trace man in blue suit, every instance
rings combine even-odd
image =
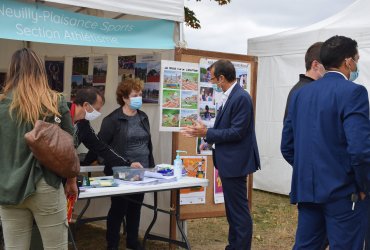
[[[219,60],[209,67],[212,82],[216,84],[223,92],[223,103],[216,117],[214,128],[207,128],[204,124],[195,121],[193,126],[186,127],[181,131],[185,136],[192,137],[204,137],[208,144],[213,144],[213,159],[215,167],[218,168],[220,178],[222,182],[226,213],[229,225],[229,233],[228,237],[229,245],[224,249],[229,250],[246,250],[251,248],[252,228],[252,220],[248,206],[246,177],[260,168],[260,162],[254,127],[254,114],[252,101],[250,95],[237,84],[235,68],[231,62],[226,60]]]
[[[293,168],[293,172],[290,197],[293,204],[298,203],[298,223],[295,244],[293,249],[319,249],[327,233],[330,249],[362,249],[368,220],[367,215],[369,204],[367,195],[370,187],[370,132],[368,95],[365,87],[352,82],[358,75],[358,65],[359,56],[357,48],[357,42],[349,38],[341,36],[335,36],[325,41],[322,46],[320,54],[321,61],[327,71],[323,78],[305,86],[294,92],[290,101],[287,116],[284,122],[281,145],[281,151],[285,159]]]

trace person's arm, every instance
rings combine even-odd
[[[149,167],[151,168],[155,167],[155,163],[153,155],[153,147],[151,138],[150,127],[149,120],[147,117],[147,122],[149,137],[150,135],[149,142],[149,146],[148,144],[150,153],[149,156]]]
[[[349,100],[345,102],[345,105],[342,120],[343,118],[343,126],[347,142],[347,151],[350,155],[351,165],[355,175],[357,185],[361,192],[367,193],[370,189],[369,185],[370,175],[370,133],[369,110],[368,94],[366,88],[360,85],[359,84],[351,94]]]
[[[73,136],[74,136],[74,128],[72,124],[72,120],[70,114],[69,109],[65,100],[63,96],[60,97],[59,111],[61,115],[61,128]],[[77,181],[76,177],[74,178],[67,178],[67,180],[65,186],[65,194],[68,195],[75,195],[77,198],[78,192]]]
[[[210,128],[207,130],[206,137],[207,142],[211,144],[215,143],[228,142],[239,141],[246,136],[247,132],[248,132],[248,128],[251,124],[253,113],[253,107],[250,99],[244,95],[238,98],[231,106],[231,119],[230,124],[231,124],[230,128],[222,129],[217,128],[217,129]]]
[[[85,120],[82,120],[77,123],[79,140],[84,144],[87,149],[89,149],[89,152],[84,161],[84,165],[90,165],[97,158],[92,156],[98,156],[103,158],[105,163],[111,165],[111,164],[120,166],[123,165],[129,166],[131,163],[126,159],[121,156],[105,143],[104,139],[100,139],[95,133],[94,129],[90,125],[89,121]],[[106,140],[110,142],[112,139],[111,135],[112,129],[105,129],[102,123],[102,128],[101,130],[105,136]],[[108,130],[109,134],[106,131]]]
[[[294,160],[294,138],[291,118],[288,112],[288,115],[284,121],[284,127],[283,127],[281,143],[280,149],[283,156],[286,161],[292,166],[293,166]]]

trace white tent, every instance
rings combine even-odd
[[[184,22],[184,4],[183,0],[159,0],[155,1],[139,0],[103,0],[105,1],[97,0],[46,0],[46,2],[52,2],[61,4],[65,4],[64,7],[65,9],[66,5],[71,5],[68,7],[74,6],[99,10],[101,10],[119,13],[124,13],[124,15],[134,15],[144,17],[148,17],[160,19],[171,20],[179,22]]]
[[[359,68],[360,76],[356,82],[363,84],[368,87],[370,86],[370,20],[369,16],[370,10],[370,0],[358,0],[343,11],[327,19],[312,25],[268,36],[248,39],[248,55],[258,56],[258,65],[256,117],[256,130],[261,159],[262,170],[257,172],[254,176],[254,188],[287,195],[290,191],[291,166],[286,163],[280,152],[281,133],[283,125],[283,118],[287,96],[291,88],[298,80],[298,74],[305,72],[304,61],[304,55],[309,46],[318,41],[324,41],[334,35],[342,35],[350,37],[358,42],[360,58]]]

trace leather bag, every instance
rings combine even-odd
[[[25,140],[36,158],[40,163],[43,166],[61,177],[68,178],[72,178],[77,176],[80,170],[80,164],[76,149],[75,150],[73,137],[68,133],[62,129],[57,124],[48,122],[41,120],[37,120],[33,129],[25,134]],[[55,122],[60,122],[59,118],[55,116]]]

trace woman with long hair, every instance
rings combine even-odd
[[[0,212],[6,249],[29,250],[33,223],[35,221],[40,231],[44,249],[68,249],[68,225],[66,213],[66,199],[65,194],[77,194],[76,178],[67,179],[65,189],[63,189],[61,178],[41,165],[33,155],[25,141],[24,134],[32,130],[36,121],[44,118],[48,121],[53,121],[54,117],[59,117],[61,121],[61,128],[73,135],[73,128],[69,111],[65,100],[62,95],[50,89],[47,79],[44,63],[32,49],[23,48],[14,53],[11,60],[4,89],[0,95],[0,192]]]

